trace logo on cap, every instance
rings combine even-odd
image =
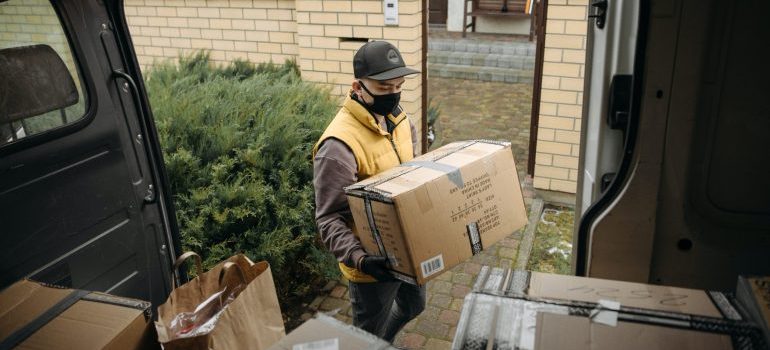
[[[392,49],[390,49],[387,54],[387,59],[393,63],[399,63],[399,57],[396,51]]]

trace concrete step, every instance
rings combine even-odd
[[[535,43],[531,42],[511,41],[489,41],[465,39],[428,39],[428,53],[436,51],[465,52],[492,54],[499,54],[523,56],[529,56],[534,57],[536,48]]]
[[[533,70],[535,63],[535,58],[531,56],[525,56],[498,54],[491,54],[467,52],[433,51],[429,51],[428,56],[428,64],[449,64],[473,66],[484,67],[491,67]]]
[[[465,79],[496,82],[515,83],[523,83],[532,84],[533,80],[533,70],[527,70],[495,67],[471,66],[453,64],[433,63],[428,65],[429,74],[435,77]]]

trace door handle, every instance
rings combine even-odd
[[[611,81],[608,104],[607,123],[611,129],[620,130],[623,132],[625,138],[629,121],[629,117],[631,105],[631,100],[633,76],[629,75],[618,74],[613,76]]]
[[[125,80],[130,88],[131,95],[136,107],[136,109],[139,114],[140,120],[139,124],[143,135],[148,135],[148,127],[144,124],[147,119],[145,116],[140,104],[141,99],[140,99],[138,87],[132,77],[128,74],[119,69],[112,71],[113,78],[117,79],[118,78]],[[146,186],[144,197],[143,199],[145,203],[154,203],[157,197],[156,197],[153,184],[151,182]],[[157,178],[152,165],[150,165],[150,170],[153,176],[152,179]]]

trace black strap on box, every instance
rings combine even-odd
[[[364,205],[369,227],[372,233],[372,235],[378,247],[379,252],[382,257],[388,258],[381,235],[378,230],[376,224],[374,216],[370,197],[365,195],[364,200]]]
[[[18,330],[13,333],[8,337],[0,342],[0,350],[9,350],[15,347],[24,341],[30,336],[70,307],[90,293],[89,291],[79,290],[74,290],[64,298],[58,302],[36,318]]]

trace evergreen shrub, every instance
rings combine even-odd
[[[236,61],[226,66],[214,67],[205,53],[179,59],[178,64],[168,63],[157,65],[146,76],[146,84],[164,155],[184,249],[196,251],[203,257],[205,267],[210,267],[233,254],[242,252],[255,260],[266,260],[270,262],[284,312],[294,298],[308,295],[313,285],[338,273],[334,259],[318,242],[314,217],[314,200],[311,152],[313,145],[336,112],[337,106],[328,91],[301,80],[296,64],[289,62],[282,65],[266,64],[254,65],[248,62]]]

